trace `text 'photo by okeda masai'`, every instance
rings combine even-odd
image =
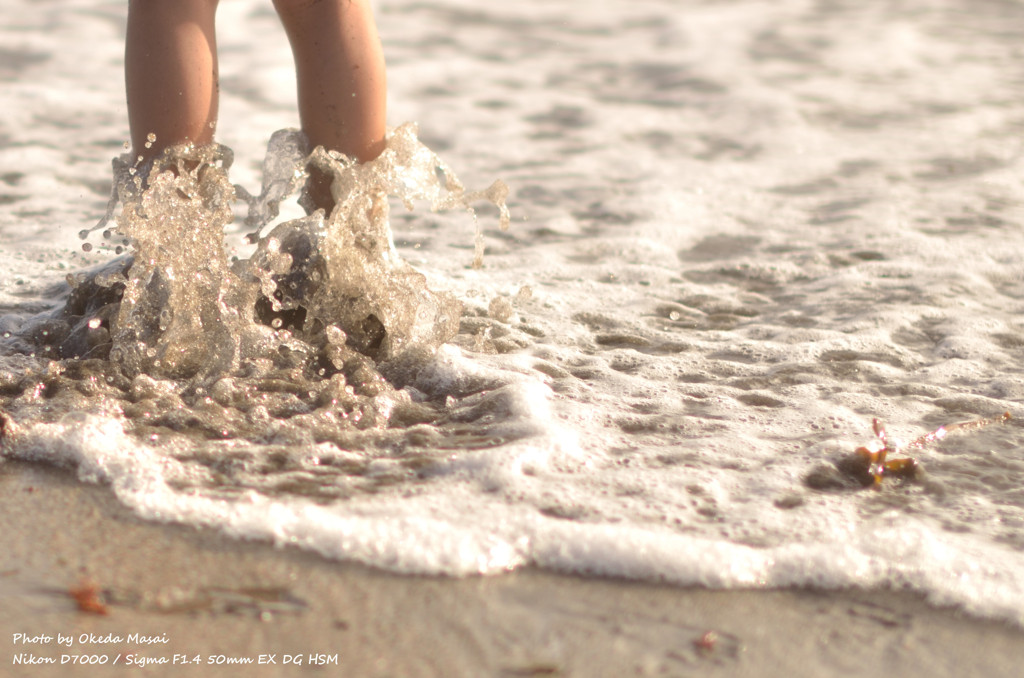
[[[143,529],[201,533],[224,549],[261,548],[406,579],[513,580],[524,571],[576,580],[610,578],[678,590],[910,593],[926,605],[1020,634],[1024,611],[1024,4],[1011,0],[594,0],[529,0],[508,4],[406,0],[3,0],[0,23],[0,495],[27,512],[33,483],[95,494]],[[0,594],[72,607],[83,595],[99,616],[161,610],[161,599],[90,568],[61,581],[1,538]],[[658,667],[727,660],[701,630],[684,637],[686,661],[659,653]],[[579,657],[551,646],[514,675],[572,675]],[[282,605],[296,615],[314,603],[293,590]],[[64,591],[57,602],[27,584]]]

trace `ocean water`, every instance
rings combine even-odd
[[[220,9],[222,115],[217,140],[233,151],[234,165],[123,200],[111,223],[80,239],[106,213],[112,165],[128,135],[121,68],[125,3],[87,0],[52,3],[10,0],[0,40],[0,360],[1,456],[74,467],[84,482],[101,482],[143,518],[214,527],[233,537],[263,539],[402,573],[493,575],[527,565],[565,572],[718,587],[895,587],[919,591],[937,603],[1024,625],[1024,374],[1024,289],[1021,133],[1024,128],[1024,3],[1008,0],[808,1],[535,0],[486,7],[463,0],[382,0],[375,5],[389,67],[391,153],[374,169],[336,168],[351,189],[344,218],[309,222],[291,198],[253,247],[245,202],[231,203],[232,183],[258,197],[269,184],[263,165],[272,132],[297,125],[289,48],[267,1],[233,0]],[[918,461],[918,474],[865,487],[844,470],[859,446],[878,446],[871,423],[880,420],[893,440],[909,441],[953,422],[998,418],[1007,411],[1013,418],[904,451]],[[271,315],[301,304],[319,324],[253,323],[253,306],[287,278],[295,232],[321,256],[299,272],[319,285],[285,296]],[[501,229],[500,187],[478,196],[498,179],[507,186],[511,225]],[[476,267],[478,231],[486,251]]]

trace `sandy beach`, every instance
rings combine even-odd
[[[282,676],[316,674],[359,676],[823,676],[1011,676],[1024,661],[1024,634],[1018,629],[930,606],[915,595],[891,592],[759,591],[710,591],[604,579],[583,579],[527,569],[496,577],[459,579],[402,577],[258,543],[236,541],[193,528],[142,522],[120,505],[105,488],[77,482],[72,473],[17,461],[0,465],[0,675]],[[96,586],[95,601],[107,614],[81,611],[68,590]],[[84,656],[107,664],[78,665]],[[26,664],[32,658],[56,663]]]

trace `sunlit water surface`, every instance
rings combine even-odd
[[[1024,278],[1020,163],[1024,84],[1019,33],[1024,6],[1010,1],[815,2],[529,1],[512,5],[384,0],[376,7],[387,55],[394,136],[381,163],[361,168],[338,165],[340,211],[310,218],[288,198],[275,219],[270,203],[290,189],[301,150],[276,130],[296,125],[290,52],[268,3],[239,0],[221,7],[222,144],[209,171],[161,175],[141,194],[123,166],[121,199],[110,223],[79,239],[106,211],[113,159],[127,135],[120,67],[124,3],[75,0],[60,5],[17,0],[0,38],[0,396],[4,418],[3,456],[74,466],[83,480],[108,483],[120,500],[146,518],[202,525],[405,573],[495,573],[529,564],[562,571],[715,586],[902,586],[980,614],[1024,623],[1024,407]],[[1015,418],[916,449],[918,476],[865,488],[839,469],[856,447],[873,444],[872,419],[883,421],[891,437],[909,440],[951,422],[997,417],[1005,411]],[[510,189],[511,228],[501,231],[502,183]]]

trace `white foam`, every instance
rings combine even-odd
[[[696,536],[631,521],[588,523],[543,516],[508,501],[532,483],[554,480],[557,471],[531,463],[547,454],[543,439],[502,448],[451,469],[462,481],[444,490],[395,500],[369,498],[324,507],[302,499],[283,500],[254,493],[232,501],[177,491],[167,481],[188,472],[181,464],[125,434],[118,420],[87,415],[66,417],[62,423],[19,426],[6,439],[6,456],[75,466],[82,481],[108,483],[119,500],[147,519],[207,526],[239,538],[266,540],[401,573],[446,575],[495,574],[528,564],[571,573],[632,578],[711,587],[760,587],[814,586],[826,588],[889,586],[919,590],[940,605],[956,605],[972,612],[1024,623],[1024,555],[968,536],[944,533],[928,520],[890,511],[862,522],[840,520],[809,538],[799,530],[782,544],[759,548],[704,536]],[[478,496],[466,486],[482,486],[486,493]]]

